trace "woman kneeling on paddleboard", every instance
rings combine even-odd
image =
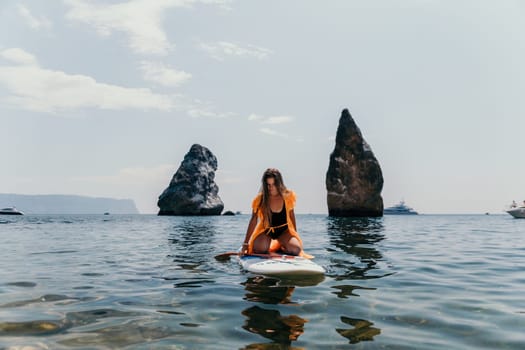
[[[296,224],[294,210],[296,197],[294,192],[286,188],[283,182],[281,173],[276,168],[269,168],[263,173],[261,190],[252,203],[252,215],[247,230],[242,249],[242,254],[264,254],[279,251],[286,254],[293,255],[309,256],[303,252],[303,247],[301,239],[296,230]]]

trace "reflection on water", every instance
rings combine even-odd
[[[174,246],[186,253],[198,252],[198,255],[202,255],[202,249],[210,249],[213,242],[213,237],[216,231],[216,223],[212,218],[206,217],[179,217],[172,226],[168,228],[168,239]],[[185,261],[188,260],[186,254]]]
[[[292,341],[296,341],[300,335],[304,333],[304,325],[307,320],[295,314],[284,316],[277,310],[266,309],[259,306],[254,306],[242,311],[242,315],[246,316],[247,320],[243,326],[246,330],[272,340],[274,342],[267,344],[250,344],[244,349],[295,349],[289,346]],[[242,284],[245,288],[246,293],[244,299],[248,301],[262,304],[285,305],[299,305],[291,298],[297,286],[315,286],[324,280],[324,276],[318,276],[307,277],[282,277],[254,276],[250,277]]]
[[[316,256],[315,261],[327,270],[327,274],[313,279],[257,276],[243,271],[235,258],[218,263],[214,255],[235,250],[244,236],[249,215],[228,217],[201,217],[111,216],[112,221],[100,216],[39,216],[18,218],[0,226],[0,349],[265,349],[376,349],[523,349],[525,321],[521,291],[523,284],[523,222],[500,216],[423,216],[407,218],[388,217],[380,219],[328,218],[324,215],[300,215],[301,233],[309,252]]]
[[[243,283],[247,292],[244,299],[253,302],[260,302],[266,304],[287,304],[292,303],[291,299],[293,291],[295,290],[295,286],[279,286],[280,281],[279,278],[258,276],[248,278],[246,282]]]
[[[371,326],[374,324],[365,320],[359,319],[355,319],[347,317],[342,316],[341,321],[346,324],[353,326],[353,328],[349,329],[343,329],[339,328],[335,330],[344,337],[348,339],[352,345],[361,341],[371,341],[377,335],[381,333],[380,329]]]
[[[209,279],[206,266],[209,261],[209,254],[213,248],[213,241],[216,234],[216,222],[214,217],[175,217],[167,219],[172,219],[173,225],[166,227],[170,251],[167,257],[171,259],[173,263],[173,273],[168,273],[163,277],[165,280],[174,281],[174,288],[198,288],[204,285],[214,283],[214,279]]]
[[[335,218],[329,217],[327,224],[327,230],[329,237],[330,245],[327,249],[331,256],[330,276],[336,281],[376,279],[390,275],[390,273],[376,274],[382,269],[377,265],[384,259],[377,246],[384,238],[383,218]],[[379,328],[372,327],[373,323],[365,319],[340,316],[341,321],[353,328],[336,328],[337,333],[348,339],[352,345],[363,341],[371,341],[382,332]],[[360,297],[359,291],[376,290],[372,288],[347,283],[331,286],[337,291],[331,292],[339,298]]]
[[[250,277],[242,284],[245,288],[246,292],[244,299],[253,302],[260,302],[266,304],[293,304],[292,295],[296,287],[314,286],[322,282],[326,278],[322,275],[317,274],[310,276],[276,276],[272,277],[266,276],[259,276]]]
[[[265,309],[258,306],[253,306],[245,310],[241,313],[248,318],[244,323],[243,328],[252,333],[257,334],[269,339],[278,344],[283,345],[290,345],[292,341],[296,341],[300,335],[304,333],[304,324],[309,321],[296,315],[283,316],[279,311],[275,310]],[[275,348],[270,345],[258,344],[253,344],[245,348],[249,349],[266,349]]]
[[[375,288],[369,288],[353,285],[339,285],[330,287],[338,290],[337,292],[333,292],[333,294],[336,294],[339,298],[343,298],[345,299],[349,297],[350,296],[359,296],[359,294],[353,292],[356,290],[375,290]]]
[[[337,280],[358,279],[365,279],[383,277],[386,275],[376,276],[369,273],[376,268],[377,262],[382,260],[382,254],[376,249],[375,245],[384,239],[382,218],[351,218],[329,217],[327,223],[327,230],[331,244],[327,250],[331,253],[331,266],[329,274]],[[333,254],[338,252],[347,254]]]

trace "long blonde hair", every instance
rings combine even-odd
[[[284,198],[284,194],[288,192],[287,188],[284,184],[282,176],[279,170],[275,168],[268,168],[263,174],[261,181],[262,183],[260,192],[262,193],[260,207],[263,213],[264,221],[266,227],[270,227],[272,223],[271,222],[271,218],[270,197],[268,186],[266,182],[267,178],[273,178],[276,187],[280,195]]]

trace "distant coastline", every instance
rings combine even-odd
[[[101,214],[105,213],[116,214],[139,214],[137,207],[132,199],[119,199],[100,197],[92,197],[77,195],[43,194],[37,195],[15,194],[7,193],[9,194],[0,194],[0,207],[9,207],[14,206],[21,210],[26,214]]]

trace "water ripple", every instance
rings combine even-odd
[[[0,261],[0,349],[117,349],[351,349],[522,349],[525,345],[525,305],[521,291],[525,282],[521,267],[525,266],[524,221],[512,220],[504,216],[442,216],[388,217],[372,219],[330,218],[323,215],[297,215],[297,222],[307,251],[327,270],[326,275],[313,278],[289,278],[261,276],[244,272],[235,258],[218,263],[214,255],[236,250],[244,237],[249,216],[212,217],[102,216],[63,216],[22,216],[2,226],[2,251]]]

